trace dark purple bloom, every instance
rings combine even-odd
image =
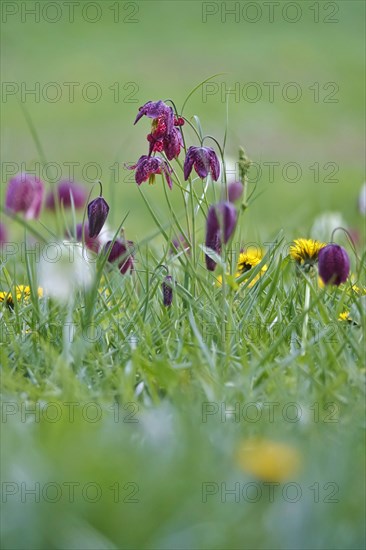
[[[131,272],[134,266],[133,262],[134,258],[133,253],[133,249],[134,245],[132,241],[123,241],[120,239],[116,239],[116,240],[111,247],[112,241],[108,241],[105,245],[104,250],[109,252],[108,257],[108,262],[113,263],[118,261],[118,266],[121,273],[124,274],[130,269]]]
[[[183,142],[181,133],[179,129],[173,127],[172,131],[164,136],[163,141],[163,149],[168,159],[171,160],[178,157],[180,153],[181,147],[183,147]]]
[[[44,186],[41,180],[33,175],[24,173],[20,173],[9,180],[8,185],[5,204],[7,210],[14,212],[23,212],[26,219],[37,219],[40,214],[44,192]]]
[[[206,239],[205,243],[206,247],[211,249],[219,255],[221,252],[222,241],[226,244],[235,230],[237,219],[237,213],[235,208],[230,202],[222,202],[216,205],[213,205],[209,208],[206,227]],[[209,271],[214,271],[217,263],[206,254],[206,266]]]
[[[173,127],[174,121],[174,113],[172,108],[167,105],[161,100],[155,102],[149,101],[139,108],[139,113],[138,113],[134,123],[135,125],[143,116],[147,116],[149,118],[156,119],[160,117],[164,117],[168,133],[169,133]]]
[[[100,232],[103,227],[108,215],[109,211],[109,206],[103,197],[100,196],[95,199],[89,203],[88,208],[89,234],[91,238],[98,236]]]
[[[171,255],[172,254],[176,254],[176,250],[183,249],[189,254],[190,254],[190,246],[189,244],[183,235],[180,235],[172,239],[172,245],[173,245],[170,250]]]
[[[168,159],[171,160],[178,157],[183,146],[183,139],[180,130],[175,127],[180,126],[184,124],[184,120],[180,118],[174,118],[174,125],[169,132],[167,128],[166,117],[162,114],[158,119],[154,119],[152,126],[152,130],[150,134],[148,134],[147,138],[150,144],[148,157],[154,152],[159,152],[164,151]]]
[[[213,181],[217,181],[220,175],[220,166],[219,161],[215,152],[212,148],[206,147],[198,147],[192,146],[188,149],[184,165],[184,179],[187,180],[190,175],[193,165],[199,177],[203,179],[211,172]]]
[[[173,297],[173,290],[172,283],[173,285],[172,276],[168,275],[167,275],[164,280],[162,284],[163,302],[164,306],[166,307],[170,307],[172,303]]]
[[[101,244],[98,237],[90,237],[89,230],[89,225],[87,220],[84,224],[84,232],[82,223],[76,224],[76,236],[70,235],[70,232],[65,235],[69,238],[75,238],[77,242],[82,242],[84,238],[85,245],[87,248],[96,253],[98,252],[101,247]]]
[[[318,263],[319,275],[325,284],[332,284],[338,286],[347,280],[350,270],[350,261],[347,253],[343,247],[335,244],[328,244],[319,251],[318,258]]]
[[[172,181],[170,175],[172,171],[170,167],[165,160],[159,157],[151,157],[144,155],[139,158],[139,159],[135,165],[130,166],[126,166],[127,169],[136,169],[135,176],[135,180],[138,185],[145,181],[149,180],[150,184],[154,183],[155,175],[158,174],[164,174],[165,178],[170,189],[172,188]]]
[[[60,204],[62,203],[65,208],[69,208],[73,202],[76,209],[83,208],[87,199],[88,192],[85,187],[72,181],[64,180],[58,183],[55,193],[52,191],[47,194],[46,201],[46,206],[48,209],[55,210],[55,194],[58,199]]]
[[[243,195],[244,187],[242,183],[238,181],[238,182],[231,183],[228,187],[228,198],[229,202],[233,203],[241,199],[242,195]]]
[[[4,224],[0,222],[0,248],[6,243],[8,242],[8,235],[7,230]]]

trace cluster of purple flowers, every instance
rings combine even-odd
[[[157,174],[164,176],[169,189],[173,187],[171,160],[178,158],[183,148],[186,154],[183,169],[184,181],[189,180],[193,168],[201,179],[206,179],[210,173],[212,180],[217,181],[220,176],[220,164],[214,149],[202,145],[186,148],[182,130],[185,120],[179,116],[163,100],[149,101],[139,108],[134,125],[144,116],[152,120],[151,132],[147,135],[148,146],[148,155],[142,155],[136,163],[126,168],[135,170],[135,180],[138,185],[146,181],[153,183]],[[64,180],[60,181],[53,191],[48,192],[45,198],[45,187],[42,181],[34,175],[21,173],[9,180],[6,194],[5,207],[9,212],[22,213],[27,220],[38,219],[44,202],[47,209],[55,211],[60,207],[80,209],[85,207],[88,193],[85,187],[72,181]],[[117,264],[122,275],[134,270],[134,243],[121,237],[103,244],[100,235],[109,214],[109,206],[102,194],[102,185],[99,181],[101,194],[87,205],[87,221],[77,224],[76,233],[73,237],[95,253],[106,254],[108,263]],[[205,238],[206,254],[205,258],[207,270],[214,272],[217,264],[215,256],[221,256],[223,246],[229,242],[233,235],[237,224],[238,212],[235,203],[241,199],[244,189],[243,183],[238,181],[228,185],[226,199],[208,207]],[[331,243],[321,249],[318,256],[319,274],[324,283],[338,285],[346,281],[350,271],[350,262],[346,251],[338,245]],[[163,304],[167,307],[171,306],[173,299],[173,277],[167,273],[162,284]],[[172,253],[181,248],[190,254],[190,245],[184,236],[179,236],[172,241]],[[0,246],[7,241],[7,227],[0,223]]]
[[[151,132],[147,136],[149,147],[148,155],[142,155],[135,164],[125,167],[135,171],[135,180],[138,185],[146,181],[153,184],[156,174],[163,174],[170,189],[172,189],[172,168],[165,158],[154,154],[164,152],[168,161],[178,158],[184,145],[183,138],[180,127],[184,125],[184,118],[175,115],[173,109],[161,100],[153,102],[149,101],[140,108],[134,123],[135,124],[144,116],[153,119]],[[187,152],[184,164],[184,179],[188,180],[193,167],[200,178],[205,179],[210,172],[213,180],[217,181],[220,175],[220,164],[216,154],[212,148],[190,146]]]
[[[5,206],[8,211],[15,213],[23,213],[25,219],[38,219],[40,215],[43,203],[45,191],[44,183],[34,175],[22,172],[18,174],[9,180],[7,190],[5,202]],[[56,201],[65,208],[70,208],[73,203],[75,209],[83,208],[87,199],[87,189],[83,186],[72,181],[66,180],[62,180],[57,185],[54,192],[50,191],[47,195],[45,201],[46,209],[55,210],[56,206]]]

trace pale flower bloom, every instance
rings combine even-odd
[[[93,264],[88,260],[88,256],[83,249],[81,243],[66,241],[57,243],[48,243],[44,249],[39,267],[39,284],[44,289],[44,294],[52,297],[62,302],[68,302],[76,291],[89,288],[93,284],[94,273]]]

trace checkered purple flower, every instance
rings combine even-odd
[[[156,173],[157,174],[163,174],[170,189],[172,189],[172,182],[171,175],[172,171],[170,167],[167,162],[163,159],[159,157],[151,157],[144,155],[139,158],[136,164],[130,166],[126,166],[127,169],[136,170],[135,175],[135,180],[138,185],[148,180],[150,184],[154,183]]]
[[[44,192],[44,185],[40,179],[33,175],[25,173],[20,173],[9,180],[6,195],[5,206],[7,210],[15,213],[22,212],[26,219],[38,219],[41,210]]]
[[[63,204],[64,208],[70,208],[73,202],[76,209],[80,209],[84,207],[88,194],[87,190],[84,186],[68,180],[63,180],[58,183],[55,193],[51,191],[47,194],[46,201],[46,207],[51,210],[55,210],[55,196],[59,203]]]
[[[200,178],[205,179],[211,171],[212,179],[216,182],[220,175],[220,164],[214,149],[207,147],[198,147],[192,146],[188,149],[184,165],[184,179],[187,180],[191,173],[193,167]]]
[[[336,244],[328,244],[319,251],[318,258],[318,265],[319,275],[325,284],[332,284],[338,286],[346,281],[349,275],[350,269],[350,261],[346,250],[342,247]]]
[[[235,229],[237,221],[237,212],[234,206],[229,202],[222,202],[218,204],[210,206],[207,217],[205,246],[218,254],[221,253],[222,242],[227,243]],[[216,267],[216,262],[206,254],[206,266],[209,271],[214,271]]]

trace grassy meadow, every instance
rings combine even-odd
[[[357,549],[365,546],[365,394],[365,220],[357,204],[364,177],[364,3],[356,1],[279,3],[272,15],[267,2],[122,1],[81,2],[76,2],[72,16],[66,3],[7,2],[2,4],[1,45],[1,220],[9,233],[0,255],[0,352],[2,391],[2,548],[7,549],[304,549]],[[201,180],[193,169],[189,183],[183,177],[184,149],[174,167],[172,191],[158,174],[153,185],[135,183],[134,172],[124,168],[146,153],[151,120],[144,116],[134,127],[137,110],[149,100],[173,101],[179,114],[185,113],[184,137],[187,145],[199,146],[199,134],[205,135],[204,145],[223,152],[229,182],[240,179],[239,147],[253,163],[246,174],[244,207],[238,202],[236,232],[216,259],[216,271],[206,270],[204,245],[208,207],[223,198],[226,178]],[[4,206],[8,180],[21,171],[37,174],[49,192],[70,174],[96,198],[99,178],[110,210],[106,224],[111,240],[122,234],[135,245],[134,271],[124,275],[101,254],[88,253],[91,284],[85,284],[83,263],[49,256],[86,216],[85,209],[43,209],[38,221],[7,213]],[[335,240],[347,250],[352,268],[348,281],[338,287],[319,283],[317,268],[300,269],[289,253],[294,238],[331,242],[333,229],[340,225],[349,233],[337,230]],[[241,249],[261,251],[260,260],[235,281],[236,266]],[[168,272],[173,282],[173,305],[165,308],[161,286]],[[171,240],[183,231],[189,237],[189,251],[171,249]],[[46,278],[54,292],[37,292]],[[16,293],[16,285],[30,286],[28,295]],[[29,15],[22,4],[40,11]]]

